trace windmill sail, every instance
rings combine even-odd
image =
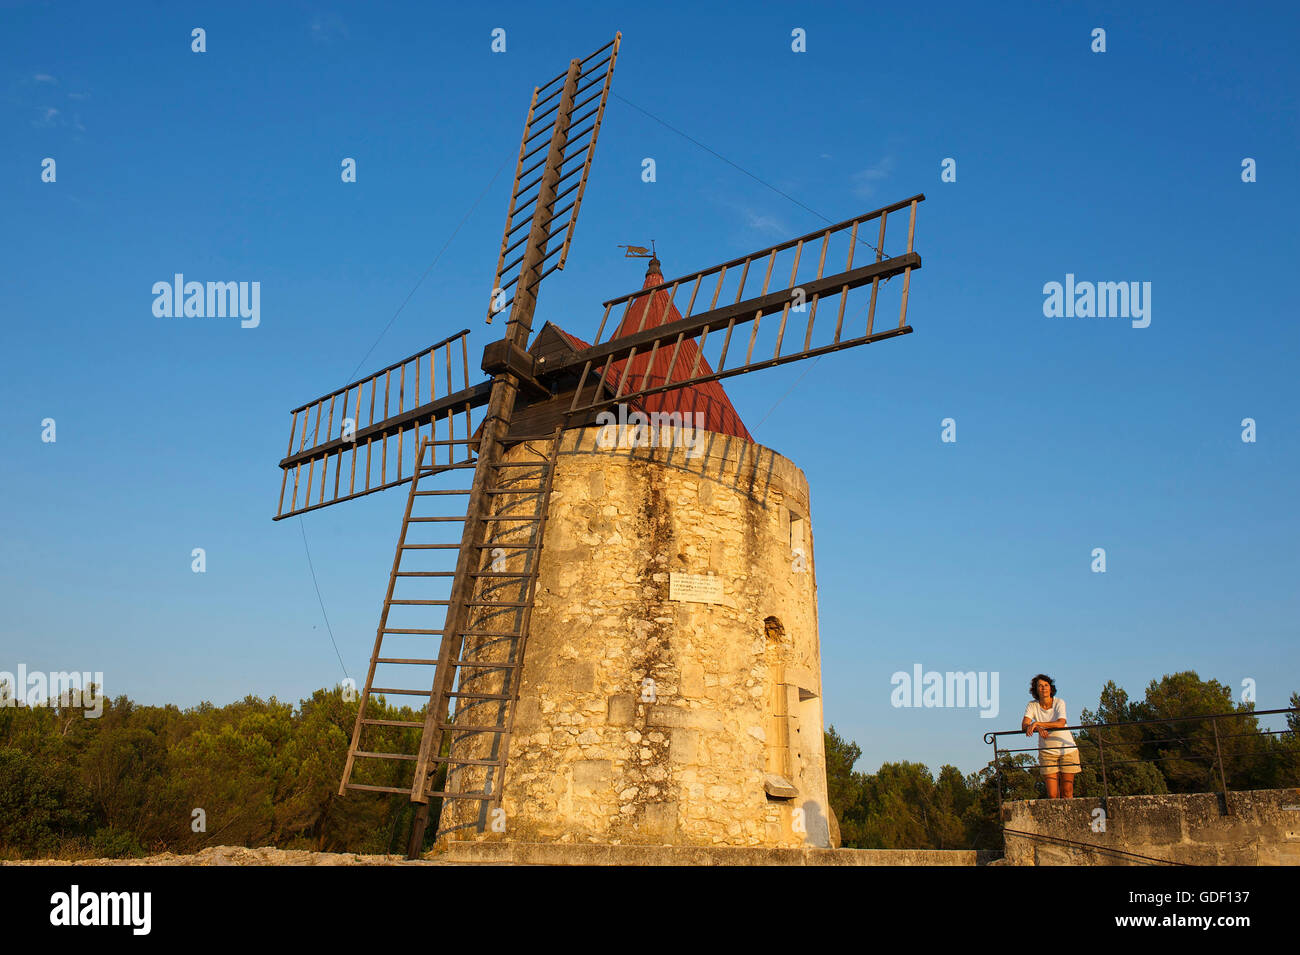
[[[542,273],[528,284],[533,286],[553,270],[563,269],[577,221],[622,37],[618,33],[610,43],[579,61],[576,75],[572,67],[536,89],[527,115],[487,317],[489,324],[495,315],[510,308],[520,296],[519,282],[526,281],[522,269],[530,244],[545,248],[551,239],[563,233],[563,242],[542,257]],[[547,264],[558,253],[555,263]]]
[[[917,206],[925,196],[917,196],[657,286],[608,300],[594,346],[548,368],[549,374],[581,373],[568,411],[578,416],[599,408],[911,333],[906,317],[911,272],[922,264],[913,247]],[[900,274],[898,325],[882,330],[875,329],[875,312],[883,283]],[[908,209],[905,246],[894,255],[886,254],[889,214]],[[622,310],[613,338],[601,344],[600,339],[616,306]],[[827,262],[844,261],[843,270],[827,275]],[[851,292],[862,290],[862,301],[850,307]],[[677,313],[678,297],[686,299],[685,313]],[[875,256],[862,263],[864,245]],[[711,345],[716,357],[705,357]]]
[[[489,403],[494,381],[470,385],[466,329],[424,350],[294,409],[288,449],[279,464],[284,473],[276,520],[410,482],[418,446],[425,440],[438,467],[471,467],[477,447],[471,411]],[[522,324],[515,344],[525,344],[540,283],[551,271],[563,268],[573,236],[616,63],[621,33],[586,58],[572,60],[567,70],[534,90],[521,144],[487,319],[508,308],[513,322]],[[548,251],[552,239],[564,238]]]
[[[434,463],[451,467],[471,461],[472,429],[471,410],[488,402],[488,383],[470,387],[466,329],[451,337],[294,409],[287,455],[278,463],[283,473],[276,521],[411,481],[421,440],[429,441]]]

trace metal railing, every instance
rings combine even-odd
[[[1229,791],[1224,765],[1225,759],[1261,755],[1257,753],[1225,753],[1223,743],[1228,740],[1284,735],[1292,731],[1259,729],[1246,733],[1221,733],[1219,720],[1237,720],[1271,715],[1300,713],[1299,707],[1265,710],[1258,710],[1108,723],[1088,723],[1059,728],[1086,733],[1083,744],[1096,744],[1103,799],[1109,799],[1110,783],[1106,767],[1177,760],[1190,761],[1211,759],[1218,772],[1220,791],[1226,796]],[[1130,740],[1106,740],[1104,730],[1129,727],[1201,722],[1209,720],[1211,727],[1211,736],[1176,736]],[[1168,755],[1107,760],[1107,746],[1114,750],[1124,747],[1143,746],[1161,747],[1177,743],[1209,742],[1214,742],[1214,755],[1184,752]],[[1004,760],[1016,753],[1038,752],[1038,746],[1022,748],[1001,748],[998,742],[998,737],[1024,735],[1021,729],[984,733],[984,741],[992,745],[994,754],[990,765],[997,776],[999,815],[1003,804]]]

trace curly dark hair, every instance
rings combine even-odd
[[[1052,678],[1048,674],[1039,673],[1032,678],[1029,685],[1029,691],[1032,698],[1036,700],[1038,699],[1036,691],[1036,687],[1039,680],[1044,680],[1050,684],[1052,698],[1055,698],[1057,694],[1057,688]]]

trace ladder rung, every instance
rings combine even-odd
[[[404,577],[455,577],[455,571],[423,572],[403,572],[399,571],[395,576]]]
[[[488,700],[509,700],[514,698],[509,694],[479,694],[456,691],[457,692],[448,692],[446,696],[465,699]]]
[[[440,635],[444,633],[444,630],[436,629],[402,628],[386,628],[380,632],[385,633],[415,634],[428,635]]]
[[[514,517],[506,516],[488,516],[481,519],[487,522],[506,522],[510,521],[517,522],[538,522],[542,518],[535,516]]]
[[[405,788],[359,784],[348,782],[345,788],[355,790],[377,792],[410,794],[412,790],[409,787]]]
[[[419,665],[437,665],[438,659],[411,658],[376,658],[375,663],[380,664]],[[409,724],[412,725],[424,725],[422,724]]]
[[[472,489],[453,489],[451,490],[438,490],[416,491],[417,495],[425,496],[444,495],[451,495],[470,494]]]
[[[471,601],[466,603],[466,606],[475,607],[493,607],[512,608],[527,607],[533,604],[526,602],[489,602]]]
[[[527,579],[530,575],[525,573],[513,572],[470,572],[467,576],[474,577],[497,578],[514,578]]]
[[[417,755],[358,751],[353,754],[355,757],[368,758],[372,758],[413,761],[418,759]]]
[[[448,606],[451,602],[447,600],[418,600],[394,599],[389,601],[389,605],[435,605]]]
[[[527,493],[541,493],[545,488],[539,487],[499,489],[489,489],[485,491],[486,494],[491,495],[516,494]]]
[[[488,549],[496,547],[500,547],[506,549],[517,549],[521,550],[530,549],[539,549],[540,545],[530,544],[525,545],[521,544],[513,544],[497,542],[498,543],[487,543],[474,545],[480,549]]]
[[[451,464],[443,464],[432,466],[422,466],[419,473],[432,473],[455,469],[460,469],[473,468],[477,467],[477,461],[453,463]]]
[[[366,725],[376,725],[396,727],[415,728],[422,728],[425,724],[421,722],[393,720],[373,719],[365,719],[363,718],[361,722]]]
[[[483,631],[466,630],[459,633],[460,636],[472,636],[503,637],[520,638],[524,634],[517,632]]]
[[[428,761],[432,763],[446,763],[458,765],[501,766],[501,760],[475,759],[462,759],[449,756],[445,757],[440,756],[434,757],[430,756]]]
[[[550,464],[547,460],[535,462],[500,462],[495,466],[499,468],[510,467],[517,467],[545,468]]]
[[[390,694],[403,695],[422,696],[426,697],[431,695],[431,690],[427,689],[421,690],[416,690],[397,688],[389,688],[373,687],[369,690],[371,694]]]
[[[460,549],[460,544],[402,544],[400,549]]]
[[[463,517],[444,517],[437,516],[433,517],[414,517],[408,518],[408,522],[462,522],[467,518]]]

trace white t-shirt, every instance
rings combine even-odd
[[[1044,709],[1037,700],[1032,700],[1027,706],[1024,717],[1032,722],[1046,723],[1064,720],[1068,724],[1065,705],[1062,698],[1054,698],[1051,709]],[[1051,730],[1046,738],[1038,735],[1038,748],[1069,749],[1076,747],[1071,731],[1063,729]]]

